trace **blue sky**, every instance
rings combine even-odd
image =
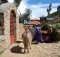
[[[19,11],[20,9],[21,14],[23,14],[24,13],[26,8],[30,8],[32,11],[31,15],[31,19],[36,18],[40,19],[38,18],[42,16],[47,16],[47,11],[46,11],[50,3],[52,3],[52,9],[50,13],[52,13],[58,10],[57,9],[57,8],[60,4],[60,0],[22,0],[18,8]],[[12,3],[13,1],[14,0],[10,0],[8,1]],[[20,12],[18,12],[18,13],[19,13]]]
[[[43,4],[52,3],[59,3],[60,1],[60,0],[28,0],[27,3],[32,4],[45,3]]]

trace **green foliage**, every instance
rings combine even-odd
[[[14,0],[14,2],[16,6],[17,7],[18,7],[21,1],[22,0]]]
[[[28,19],[29,17],[30,19],[30,15],[32,11],[31,10],[26,8],[25,11],[25,13],[24,13]]]
[[[59,17],[60,17],[60,4],[57,8],[57,11],[47,16],[48,17],[52,18]],[[48,11],[47,10],[47,12],[48,12]]]
[[[44,25],[42,29],[43,30],[48,30],[48,24],[47,23],[45,24]]]
[[[55,28],[57,29],[55,30],[60,29],[60,23],[56,23],[51,25]]]
[[[52,39],[51,37],[52,42],[56,42],[57,40],[57,32],[56,34],[57,26],[56,28],[57,23],[53,24],[51,24],[52,26],[52,34],[51,32],[52,37]],[[49,25],[50,25],[50,24],[49,23]]]
[[[50,15],[51,8],[52,4],[50,4],[48,9],[47,10],[48,15]]]
[[[9,1],[7,0],[0,0],[0,4],[7,3]]]
[[[57,8],[57,11],[60,11],[60,4]]]
[[[57,36],[56,29],[55,27],[51,29],[53,30],[53,31],[51,35],[52,35],[52,39],[50,39],[54,42],[58,41],[57,40]]]
[[[25,10],[26,15],[27,14],[31,14],[31,10],[27,8]]]
[[[57,11],[59,14],[60,17],[60,4],[57,8]]]
[[[30,20],[30,16],[32,11],[31,10],[26,8],[25,11],[25,13],[20,16],[19,21],[20,22],[24,23],[24,19],[25,20],[28,22]]]

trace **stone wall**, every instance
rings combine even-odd
[[[19,36],[18,41],[22,39],[22,35],[24,31],[24,27],[23,29],[24,26],[21,22],[19,25]]]
[[[6,45],[5,42],[6,42],[4,38],[6,36],[0,35],[0,53],[6,49]]]
[[[9,47],[10,46],[10,13],[11,13],[11,10],[14,10],[16,14],[16,40],[17,40],[17,38],[19,38],[19,17],[17,13],[17,10],[14,4],[11,3],[4,3],[4,4],[0,5],[0,12],[4,13],[4,35],[2,35],[2,36],[5,36],[3,37],[5,40],[6,47]],[[0,36],[1,36],[1,35]],[[2,37],[1,38],[2,38]]]

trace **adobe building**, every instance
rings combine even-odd
[[[15,44],[15,40],[16,42],[19,37],[19,18],[17,12],[16,6],[14,4],[10,3],[3,3],[5,4],[1,4],[0,7],[0,45],[1,43],[1,42],[5,44],[5,47],[7,47],[13,44],[14,42]]]

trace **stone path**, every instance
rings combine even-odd
[[[52,43],[54,44],[48,43],[49,44],[45,43],[33,44],[32,43],[32,48],[29,53],[23,54],[23,48],[20,48],[24,46],[23,45],[21,42],[19,45],[17,44],[12,45],[10,48],[11,49],[8,49],[3,53],[0,55],[0,57],[60,57],[60,44],[58,43]]]

